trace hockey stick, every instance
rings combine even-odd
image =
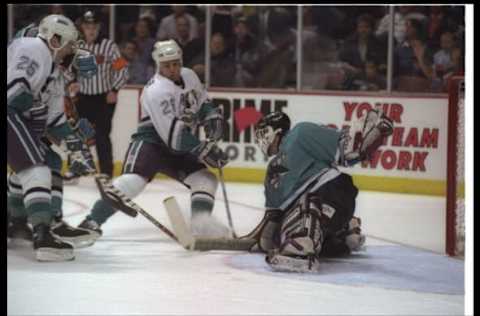
[[[177,242],[179,242],[178,238],[168,228],[164,226],[146,211],[137,204],[127,197],[121,192],[113,186],[109,177],[109,176],[102,174],[95,176],[95,181],[103,199],[106,201],[114,208],[121,211],[131,217],[136,217],[139,213],[141,214],[154,225],[171,238]]]
[[[233,226],[233,223],[229,205],[229,201],[227,197],[226,188],[223,174],[223,170],[220,166],[218,169],[219,171],[220,181],[223,193],[226,210],[228,221],[229,226],[232,232],[232,234],[233,238],[237,238],[237,235]]]
[[[188,228],[176,199],[173,197],[168,197],[163,201],[173,228],[178,237],[179,243],[187,250],[199,250],[203,251],[210,250],[229,250],[250,251],[256,243],[257,239],[247,238],[205,238],[201,237],[197,238],[193,236]]]

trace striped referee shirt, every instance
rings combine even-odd
[[[105,38],[93,42],[92,44],[82,43],[79,47],[89,50],[95,55],[98,68],[97,70],[97,74],[91,78],[79,78],[78,82],[80,83],[80,93],[86,95],[97,95],[107,93],[110,91],[114,90],[118,91],[125,85],[128,79],[128,69],[126,60],[122,58],[117,45],[112,40]]]

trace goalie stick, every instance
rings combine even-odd
[[[136,217],[140,213],[148,220],[167,235],[175,241],[179,242],[177,236],[171,232],[168,228],[164,226],[146,211],[137,204],[127,197],[121,192],[113,186],[110,179],[108,175],[103,174],[95,175],[95,181],[98,188],[103,199],[107,202],[114,208],[121,211],[127,215],[132,217]]]

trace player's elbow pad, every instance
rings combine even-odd
[[[33,107],[33,99],[34,101],[33,95],[29,92],[31,91],[25,91],[25,90],[18,94],[7,101],[8,109],[9,112],[14,112],[21,113],[30,109]]]
[[[59,142],[64,139],[71,135],[75,134],[73,130],[68,122],[64,122],[64,123],[57,126],[51,127],[47,130],[48,135],[52,137]]]

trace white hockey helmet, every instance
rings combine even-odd
[[[158,68],[160,63],[179,59],[181,63],[183,63],[182,50],[174,40],[168,40],[166,41],[159,41],[155,43],[152,53],[152,57]]]
[[[39,32],[38,37],[39,37],[47,41],[48,45],[54,52],[54,55],[59,50],[72,41],[76,44],[78,37],[78,32],[73,22],[68,18],[62,15],[51,14],[42,19],[39,25]],[[56,35],[59,36],[60,42],[60,47],[56,48],[52,47],[50,42],[51,38]]]

